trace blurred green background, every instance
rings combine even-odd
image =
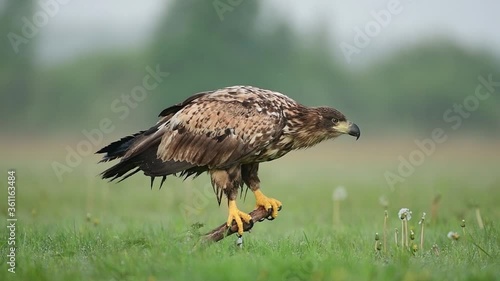
[[[365,1],[365,5],[329,4],[325,1],[313,1],[307,5],[294,1],[151,1],[139,4],[132,1],[110,1],[106,3],[82,1],[44,1],[40,2],[5,0],[1,4],[0,31],[3,36],[0,54],[1,123],[6,132],[34,135],[59,134],[73,136],[81,135],[81,129],[94,129],[101,119],[121,116],[112,110],[113,101],[131,93],[134,87],[142,84],[146,65],[169,73],[169,77],[145,96],[124,120],[113,120],[119,131],[130,133],[155,121],[155,116],[165,107],[194,93],[234,85],[246,84],[280,91],[307,105],[331,105],[342,111],[371,134],[425,133],[436,127],[447,125],[442,118],[445,111],[474,93],[480,75],[500,80],[499,42],[488,38],[494,25],[484,20],[498,5],[492,2],[476,9],[475,4],[459,4],[447,11],[429,11],[429,2],[396,1],[401,9],[388,20],[380,20],[374,36],[367,35],[366,29],[387,6],[390,1]],[[498,88],[491,98],[481,103],[459,130],[463,134],[474,132],[486,137],[497,137],[500,128]],[[369,42],[347,59],[342,48],[343,43],[355,47],[356,29],[362,30]],[[455,17],[468,12],[473,19]],[[427,16],[418,13],[428,10]]]

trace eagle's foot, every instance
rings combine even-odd
[[[276,199],[270,198],[264,195],[260,190],[261,189],[254,190],[254,194],[256,199],[256,208],[263,207],[268,211],[272,210],[271,216],[267,219],[274,220],[278,215],[278,211],[280,211],[282,207],[282,203]]]
[[[234,200],[229,200],[229,205],[228,203],[229,210],[229,214],[227,222],[227,227],[231,227],[233,220],[236,222],[238,229],[238,235],[242,235],[244,231],[243,221],[247,223],[251,224],[252,218],[250,215],[239,210],[236,205],[236,201]]]

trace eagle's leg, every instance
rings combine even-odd
[[[258,163],[254,164],[248,164],[242,166],[242,178],[246,185],[251,189],[254,194],[256,201],[256,208],[263,207],[267,210],[272,210],[271,216],[274,220],[278,215],[278,211],[280,211],[282,207],[282,203],[278,200],[265,196],[260,189],[260,180],[258,177]]]
[[[237,208],[236,201],[235,199],[228,199],[228,211],[229,213],[227,221],[227,225],[229,228],[232,224],[234,219],[235,223],[236,222],[238,229],[238,235],[242,235],[244,231],[243,220],[247,223],[251,223],[252,217],[248,214],[241,211]]]
[[[251,224],[252,217],[248,214],[241,211],[237,208],[236,199],[238,194],[238,190],[242,184],[241,175],[241,170],[240,166],[236,166],[223,170],[211,170],[210,172],[212,181],[212,185],[217,189],[217,194],[222,190],[228,199],[228,213],[227,226],[231,227],[233,220],[236,222],[238,229],[238,234],[242,235],[244,231],[243,221],[247,223]]]
[[[282,207],[282,203],[280,201],[273,198],[270,198],[266,196],[261,192],[260,188],[259,188],[255,190],[252,190],[255,196],[256,200],[256,208],[263,207],[267,210],[271,210],[272,208],[272,211],[271,215],[273,219],[277,217],[278,215],[278,211],[280,211]]]

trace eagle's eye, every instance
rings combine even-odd
[[[338,123],[338,119],[336,118],[332,118],[332,120],[331,120],[333,124],[337,124]]]

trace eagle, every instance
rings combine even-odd
[[[148,129],[123,138],[108,145],[96,152],[103,155],[101,162],[120,159],[118,163],[102,172],[102,178],[112,181],[117,179],[121,181],[140,171],[151,178],[151,188],[156,177],[161,177],[160,189],[167,176],[172,175],[186,178],[208,172],[219,206],[224,194],[228,201],[228,213],[227,226],[231,226],[234,220],[237,224],[239,236],[243,234],[243,222],[252,223],[250,215],[238,209],[236,202],[238,192],[245,184],[255,195],[256,207],[263,207],[270,212],[272,219],[276,218],[282,206],[281,202],[262,193],[258,175],[259,163],[273,160],[281,157],[293,150],[307,148],[326,140],[345,134],[360,138],[360,130],[357,125],[347,120],[341,112],[331,107],[307,107],[281,93],[250,86],[232,86],[224,88],[195,94],[184,101],[164,109],[159,115],[159,121]]]

